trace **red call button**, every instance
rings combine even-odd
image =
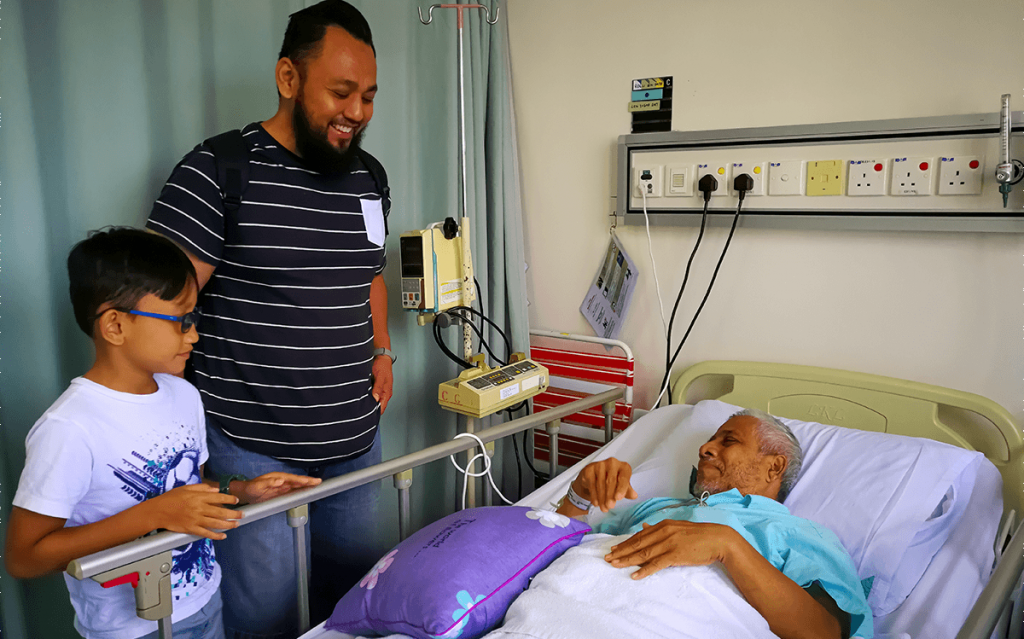
[[[978,160],[974,160],[970,161],[969,166],[972,169],[976,169],[978,168],[980,164]]]
[[[926,162],[921,162],[918,168],[922,171],[927,171],[929,167],[928,163]]]

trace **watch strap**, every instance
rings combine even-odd
[[[232,474],[234,475],[222,476],[219,479],[219,487],[220,493],[228,495],[230,492],[230,483],[233,481],[247,481],[250,479],[244,475],[238,474]]]
[[[387,348],[381,347],[376,347],[373,352],[374,357],[384,355],[390,358],[393,363],[397,361],[397,358],[392,351]]]

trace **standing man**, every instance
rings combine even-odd
[[[387,196],[380,165],[357,147],[372,116],[377,87],[375,51],[369,25],[359,11],[342,0],[327,0],[291,15],[274,74],[280,105],[272,118],[242,128],[248,175],[240,206],[225,206],[217,172],[222,153],[206,142],[189,153],[175,169],[154,206],[146,227],[175,241],[187,251],[198,272],[204,318],[194,355],[194,381],[206,406],[211,472],[229,485],[232,477],[283,471],[328,479],[381,462],[378,422],[392,394],[392,357],[387,326],[387,294],[384,281]],[[228,637],[294,637],[297,621],[292,532],[282,515],[241,527],[215,549],[224,567],[223,593]],[[378,486],[376,482],[310,505],[312,617],[325,617],[336,601],[376,560]]]

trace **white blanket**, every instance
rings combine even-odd
[[[540,639],[610,639],[671,637],[677,639],[763,639],[775,638],[762,616],[746,601],[720,566],[668,568],[641,580],[633,580],[630,576],[635,569],[614,568],[603,559],[610,548],[629,536],[587,535],[580,545],[569,550],[534,578],[529,588],[513,602],[501,627],[488,635],[485,639],[521,639],[525,637]]]

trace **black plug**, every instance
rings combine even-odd
[[[705,174],[698,182],[698,188],[703,194],[704,202],[707,204],[712,196],[712,192],[717,190],[718,186],[718,181],[712,174]]]
[[[739,200],[743,200],[746,192],[752,190],[753,186],[753,178],[748,174],[744,173],[737,176],[734,180],[734,189],[738,192]]]

